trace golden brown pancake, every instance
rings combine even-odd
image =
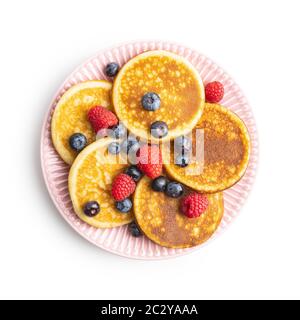
[[[188,132],[196,125],[201,116],[204,106],[204,91],[202,81],[196,69],[186,60],[182,57],[170,52],[164,51],[149,51],[135,57],[125,64],[116,77],[113,88],[113,103],[116,114],[119,118],[132,133],[144,139],[151,140],[150,130],[151,124],[156,121],[164,121],[168,126],[169,132],[165,139],[171,139]],[[141,102],[143,95],[149,92],[156,92],[160,97],[161,101],[161,105],[159,109],[155,111],[148,111],[143,108]]]
[[[171,143],[171,151],[167,146],[163,146],[163,155],[165,167],[168,174],[178,181],[183,183],[192,188],[201,192],[210,193],[221,191],[230,187],[240,180],[246,171],[250,154],[250,138],[246,126],[238,116],[221,105],[206,103],[202,117],[193,131],[193,155],[188,166],[183,169],[174,163],[174,149]],[[196,133],[195,129],[204,129],[204,159],[195,156],[196,139],[195,138]],[[170,150],[170,158],[168,154]]]
[[[91,125],[87,119],[87,112],[91,107],[99,105],[111,109],[111,91],[112,85],[110,82],[103,80],[94,80],[92,81],[87,81],[73,86],[63,95],[56,106],[52,119],[51,128],[52,140],[55,148],[64,161],[69,164],[72,164],[78,153],[69,146],[69,139],[72,134],[77,133],[81,133],[85,135],[89,144],[95,141],[96,137],[95,133]]]
[[[181,198],[177,199],[171,198],[167,196],[162,192],[156,192],[151,189],[151,180],[147,177],[143,177],[137,187],[134,196],[134,212],[137,223],[146,236],[159,245],[171,248],[184,248],[196,246],[208,240],[216,230],[220,223],[222,218],[224,209],[223,204],[223,197],[222,193],[208,194],[209,205],[206,211],[198,218],[189,218],[180,212],[179,207]],[[191,189],[186,188],[185,195],[191,192]]]
[[[111,188],[112,182],[115,176],[122,172],[127,165],[121,163],[120,159],[112,155],[107,151],[107,147],[113,140],[109,138],[102,138],[91,144],[80,153],[75,160],[71,168],[69,175],[69,191],[75,212],[82,220],[91,225],[98,228],[108,228],[120,226],[129,223],[133,220],[133,213],[120,213],[115,207],[115,201],[111,195]],[[84,214],[83,207],[89,201],[97,201],[101,209],[99,214],[93,217],[89,217]]]

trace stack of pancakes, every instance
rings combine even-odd
[[[103,80],[86,82],[75,86],[68,90],[57,104],[52,119],[52,138],[55,148],[65,162],[72,165],[69,177],[69,189],[75,212],[84,221],[98,228],[118,227],[135,220],[140,228],[147,237],[159,245],[174,248],[185,248],[201,244],[211,237],[221,222],[224,210],[222,191],[232,186],[240,180],[246,171],[250,154],[250,139],[246,126],[238,116],[221,105],[206,103],[203,84],[199,73],[190,63],[180,56],[166,51],[149,51],[134,57],[122,67],[112,84]],[[207,194],[209,205],[205,212],[198,218],[188,218],[179,211],[179,199],[167,197],[164,193],[152,191],[151,180],[144,176],[138,183],[133,198],[133,211],[126,214],[117,211],[110,193],[113,178],[127,166],[121,156],[113,164],[107,151],[107,146],[112,140],[108,138],[97,139],[86,117],[87,110],[96,104],[113,110],[121,122],[125,125],[129,132],[149,142],[153,141],[160,144],[163,157],[164,173],[168,177],[185,185],[185,195],[191,192],[198,192]],[[200,157],[192,154],[193,160],[185,169],[174,163],[174,147],[172,142],[176,137],[191,134],[194,152],[197,148],[198,141],[202,146],[202,153]],[[141,107],[141,96],[147,92],[155,92],[161,97],[161,107],[154,112],[148,112]],[[78,155],[68,146],[68,139],[74,132],[81,132],[87,136],[89,145]],[[163,121],[168,125],[169,131],[167,137],[158,140],[149,135],[149,126],[155,121]],[[84,203],[90,200],[95,200],[101,203],[101,213],[94,217],[88,217],[82,212]],[[199,142],[196,138],[199,131],[203,135]]]

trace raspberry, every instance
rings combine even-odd
[[[96,106],[91,108],[88,112],[88,119],[90,122],[93,128],[96,133],[101,129],[106,129],[115,125],[118,123],[118,119],[115,114],[106,108],[101,106]]]
[[[217,81],[216,81],[208,83],[205,87],[205,93],[206,101],[212,103],[216,103],[220,102],[223,98],[224,94],[224,89],[223,84]]]
[[[156,145],[144,145],[139,149],[138,156],[137,161],[138,159],[137,167],[145,174],[152,179],[153,179],[161,175],[162,171],[162,158],[160,150],[158,146]]]
[[[194,192],[186,196],[181,200],[180,206],[182,213],[183,213],[189,218],[195,218],[200,216],[207,208],[209,204],[209,202],[206,196],[202,194]]]
[[[128,197],[135,191],[136,185],[134,181],[129,175],[122,173],[118,175],[117,175],[114,180],[112,184],[112,188],[111,193],[113,197],[116,201],[121,201],[127,198]]]

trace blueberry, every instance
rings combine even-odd
[[[116,76],[118,72],[120,67],[119,67],[118,63],[113,62],[108,64],[107,64],[105,68],[105,72],[108,77],[112,77]]]
[[[160,99],[159,95],[153,92],[148,92],[150,93],[146,93],[142,98],[141,103],[144,109],[148,111],[155,111],[160,108]]]
[[[119,153],[121,148],[119,143],[115,142],[111,142],[108,146],[108,149],[109,153],[113,154],[115,155]]]
[[[118,124],[114,126],[109,130],[108,131],[108,135],[112,138],[118,139],[123,138],[126,134],[126,130],[125,126],[121,123]]]
[[[132,153],[136,153],[140,146],[139,143],[135,137],[131,137],[129,136],[128,138],[124,140],[121,144],[121,150],[125,153],[129,154],[129,152]]]
[[[79,133],[74,133],[69,139],[69,144],[72,149],[79,152],[85,148],[87,144],[87,140],[85,136],[83,134]]]
[[[162,121],[157,121],[151,124],[151,135],[155,137],[156,138],[161,138],[165,137],[168,133],[168,127],[166,123]]]
[[[125,173],[131,177],[135,182],[138,182],[142,176],[142,172],[136,167],[138,166],[132,165],[128,167],[125,171]]]
[[[174,198],[176,198],[180,197],[183,193],[183,187],[180,183],[176,182],[173,181],[168,183],[165,191],[167,196]]]
[[[175,160],[175,164],[178,166],[182,167],[183,168],[187,166],[188,166],[189,162],[189,158],[188,156],[183,154],[184,155],[179,154],[176,158]]]
[[[191,142],[190,138],[189,138],[185,136],[178,136],[174,141],[175,150],[181,151],[179,150],[183,150],[181,149],[188,151],[190,150],[192,145]]]
[[[89,217],[93,217],[97,215],[100,211],[100,206],[98,202],[96,201],[88,201],[84,206],[83,210],[86,216],[87,215]]]
[[[167,178],[163,176],[159,176],[152,181],[151,186],[154,191],[160,192],[165,191],[166,187],[168,183],[168,179]]]
[[[127,213],[131,210],[132,206],[132,201],[128,198],[125,199],[121,201],[116,202],[116,209],[121,212],[123,213]]]
[[[131,232],[132,236],[137,237],[138,237],[142,236],[142,232],[141,231],[135,222],[133,222],[129,224],[129,231]]]

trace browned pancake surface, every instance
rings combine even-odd
[[[216,192],[224,190],[230,187],[240,180],[244,174],[248,164],[250,152],[250,138],[246,126],[238,116],[224,107],[219,105],[206,103],[203,114],[192,134],[193,140],[193,154],[191,158],[191,163],[185,168],[181,168],[174,163],[174,151],[171,144],[170,158],[168,155],[169,148],[164,148],[164,162],[168,173],[175,179],[201,192]],[[202,151],[202,157],[196,156],[195,150],[196,148],[196,129],[203,129],[202,133],[198,132],[202,138],[198,143],[204,147]]]
[[[156,192],[151,189],[151,180],[145,176],[138,184],[134,197],[134,213],[138,224],[147,237],[156,243],[160,245],[172,248],[184,248],[196,246],[204,242],[210,238],[217,228],[221,221],[223,214],[223,198],[222,193],[211,194],[207,195],[209,200],[209,208],[198,218],[188,218],[179,211],[180,199],[175,199],[168,197],[163,192]],[[191,193],[191,189],[186,188],[185,194]]]
[[[113,98],[114,108],[119,118],[133,134],[146,139],[151,139],[150,130],[151,124],[156,121],[164,121],[168,126],[169,132],[167,138],[173,138],[191,130],[195,126],[201,115],[204,107],[204,91],[202,81],[196,69],[187,61],[183,58],[175,54],[165,51],[149,51],[135,57],[125,64],[118,74],[115,80],[113,90]],[[161,105],[159,109],[153,112],[145,110],[141,104],[142,96],[149,92],[156,92],[160,97],[161,101]]]

